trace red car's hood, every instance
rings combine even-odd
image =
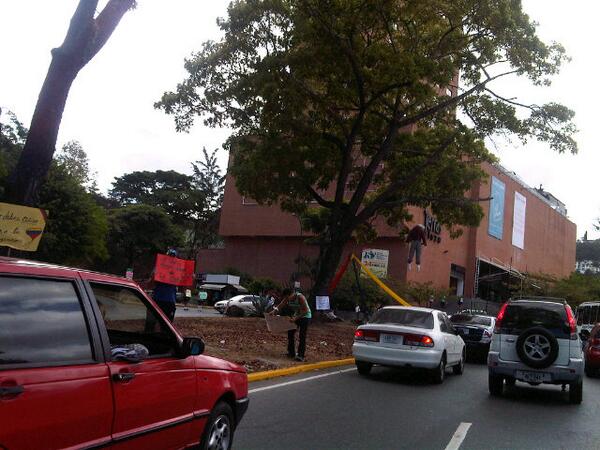
[[[232,362],[218,358],[206,355],[196,356],[197,364],[197,368],[215,370],[222,370],[238,372],[243,373],[247,372],[246,368],[242,366]]]

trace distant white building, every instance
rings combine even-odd
[[[585,260],[583,261],[577,261],[575,270],[580,273],[585,273],[589,271],[590,272],[596,274],[600,273],[600,267],[597,267],[596,262],[589,260]]]

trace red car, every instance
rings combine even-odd
[[[597,324],[592,330],[588,339],[584,347],[585,367],[585,372],[587,376],[599,375],[600,369],[600,324]]]
[[[177,449],[200,445],[202,449],[228,450],[231,446],[234,431],[248,407],[248,383],[245,369],[233,363],[203,355],[204,344],[200,338],[182,338],[156,306],[135,283],[123,278],[22,260],[0,258],[0,449],[116,448],[123,449]]]

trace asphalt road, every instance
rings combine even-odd
[[[479,364],[468,364],[463,376],[452,375],[450,369],[443,385],[431,385],[419,374],[403,374],[387,368],[374,368],[371,377],[362,377],[351,367],[309,373],[257,383],[250,384],[250,408],[236,433],[233,447],[238,450],[263,449],[437,449],[523,449],[600,449],[600,379],[584,378],[584,399],[582,405],[569,405],[567,393],[555,386],[531,386],[519,383],[513,388],[505,388],[503,398],[490,398],[487,388],[487,366]],[[457,438],[450,444],[456,432],[466,430],[467,434],[462,443]]]

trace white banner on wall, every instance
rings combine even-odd
[[[526,210],[526,197],[519,193],[515,192],[514,208],[513,217],[513,221],[512,244],[520,249],[524,249],[524,236],[525,232]]]

